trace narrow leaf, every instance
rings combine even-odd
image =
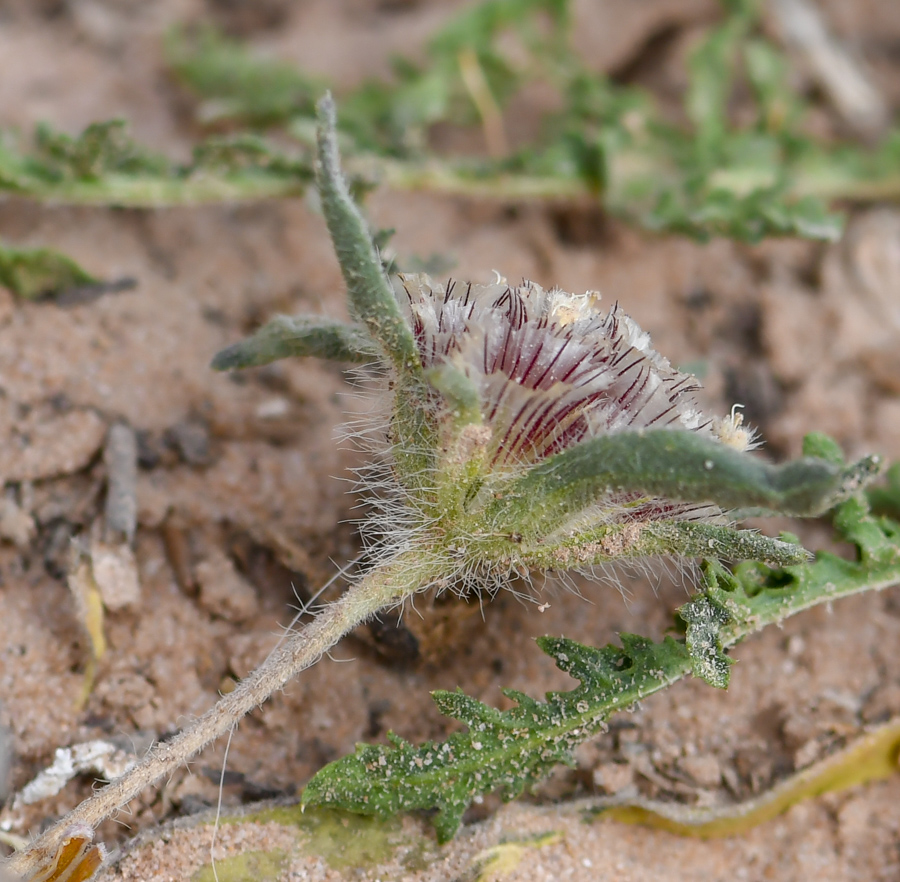
[[[688,503],[714,503],[726,509],[756,506],[772,511],[799,516],[818,515],[864,485],[880,470],[880,458],[872,457],[845,468],[822,459],[808,457],[781,465],[772,465],[754,455],[739,451],[690,431],[661,429],[597,436],[545,460],[532,468],[525,476],[511,485],[491,508],[487,519],[499,530],[514,529],[527,538],[548,533],[565,521],[568,514],[602,501],[611,494],[640,492],[667,500]]]
[[[229,346],[217,353],[210,364],[213,369],[223,371],[264,365],[291,356],[306,356],[355,363],[371,361],[377,357],[377,348],[363,328],[326,319],[319,316],[280,316],[275,317],[250,337]]]
[[[332,99],[327,95],[319,103],[318,158],[317,181],[325,216],[347,287],[350,306],[356,318],[365,324],[373,339],[379,343],[390,360],[401,373],[421,373],[421,365],[412,334],[405,321],[388,280],[385,276],[366,224],[352,198],[340,168],[335,127],[335,108]]]
[[[812,555],[796,542],[772,538],[750,530],[739,530],[727,525],[681,520],[652,521],[605,524],[593,530],[580,530],[573,536],[566,536],[556,543],[544,541],[522,549],[522,562],[534,569],[574,569],[633,558],[668,556],[708,558],[730,561],[755,560],[778,566],[806,563]]]

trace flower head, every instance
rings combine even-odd
[[[427,276],[407,275],[392,289],[368,230],[340,172],[332,103],[325,99],[320,108],[318,185],[323,208],[347,285],[352,325],[342,325],[311,316],[277,319],[250,340],[223,351],[214,363],[220,369],[261,364],[291,354],[381,363],[389,376],[390,426],[383,443],[391,471],[381,484],[391,498],[369,529],[388,558],[412,545],[428,550],[429,570],[449,578],[465,572],[560,568],[656,554],[764,559],[781,563],[802,561],[804,553],[795,546],[732,528],[723,512],[745,508],[799,515],[820,513],[856,489],[878,469],[874,459],[847,467],[813,456],[777,467],[747,453],[753,439],[737,412],[721,419],[703,415],[694,397],[698,383],[654,350],[647,334],[617,306],[601,312],[598,293],[572,294],[526,282],[514,286],[499,278],[491,284],[433,283]]]
[[[418,352],[426,369],[447,362],[469,379],[478,392],[483,420],[490,429],[488,460],[493,468],[535,462],[595,435],[644,428],[679,427],[712,436],[717,422],[702,415],[692,394],[699,388],[694,377],[679,371],[651,347],[649,335],[616,305],[606,313],[599,311],[600,294],[590,291],[576,296],[557,288],[545,290],[531,280],[512,286],[501,278],[489,285],[448,281],[444,286],[423,275],[401,275],[400,279]]]
[[[450,281],[442,285],[423,275],[400,275],[398,293],[425,373],[449,368],[466,380],[478,399],[474,418],[445,434],[438,469],[438,487],[443,473],[450,490],[439,500],[443,511],[456,507],[458,524],[488,507],[492,498],[516,492],[510,488],[528,469],[593,439],[641,430],[685,429],[711,441],[746,447],[750,436],[736,418],[714,419],[703,415],[693,394],[700,388],[694,377],[678,370],[652,347],[650,337],[618,305],[601,312],[599,292],[571,294],[558,288],[546,290],[530,280],[513,286],[500,276],[488,285]],[[611,486],[582,503],[556,500],[555,511],[544,516],[540,545],[555,544],[585,530],[688,520],[725,523],[720,508],[706,502],[665,498],[648,493],[644,487],[624,488]],[[466,505],[450,505],[462,495]],[[511,536],[528,532],[510,527]],[[483,522],[479,533],[490,532]]]

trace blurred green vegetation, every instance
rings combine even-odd
[[[337,95],[342,152],[358,191],[377,184],[475,194],[506,200],[543,199],[600,203],[606,211],[644,229],[705,239],[719,234],[753,242],[772,234],[831,240],[840,235],[841,218],[829,208],[835,200],[893,199],[900,195],[900,130],[894,128],[872,147],[850,141],[824,144],[805,131],[810,102],[790,90],[788,53],[763,33],[755,0],[723,0],[721,17],[690,55],[687,87],[676,124],[652,94],[593,72],[572,48],[569,0],[488,0],[459,12],[428,42],[425,64],[394,58],[392,76]],[[263,56],[207,27],[191,32],[181,28],[168,34],[164,50],[173,76],[194,98],[197,123],[215,132],[197,146],[192,163],[176,164],[133,143],[121,120],[96,123],[75,139],[41,126],[31,146],[0,139],[0,190],[64,202],[145,206],[290,196],[302,192],[312,177],[315,100],[330,84],[284,61]],[[557,94],[557,109],[545,116],[534,141],[509,146],[503,116],[515,94],[537,80]],[[481,156],[453,156],[435,148],[435,125],[481,128],[485,147]]]

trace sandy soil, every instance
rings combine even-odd
[[[55,748],[102,737],[139,749],[212,705],[220,689],[262,660],[301,601],[356,551],[346,474],[359,455],[336,444],[334,431],[354,403],[338,368],[294,361],[230,378],[207,369],[212,354],[276,312],[342,312],[340,275],[321,218],[303,200],[152,211],[63,208],[10,199],[0,202],[0,235],[8,243],[59,247],[103,279],[136,278],[137,288],[74,307],[18,303],[0,290],[0,475],[6,483],[0,531],[0,723],[9,729],[12,758],[6,794],[14,793],[52,760]],[[803,433],[816,428],[836,436],[850,454],[875,451],[900,458],[900,213],[888,207],[856,212],[844,241],[831,247],[778,241],[750,248],[719,240],[707,245],[642,235],[592,213],[378,190],[366,206],[376,226],[397,228],[393,244],[401,257],[450,255],[459,275],[482,281],[494,270],[571,290],[597,289],[632,313],[671,361],[701,368],[709,406],[721,412],[740,400],[775,457],[797,455]],[[875,722],[900,713],[900,593],[896,589],[811,612],[740,646],[728,693],[687,681],[652,699],[578,754],[578,766],[538,788],[537,801],[630,791],[697,804],[723,804],[759,793]],[[623,576],[624,596],[614,585],[578,583],[582,596],[547,587],[545,611],[503,595],[481,610],[476,603],[423,604],[391,658],[387,637],[361,631],[240,726],[227,754],[226,804],[292,794],[324,763],[392,729],[412,740],[440,737],[448,728],[429,700],[428,690],[457,688],[497,705],[506,686],[536,694],[572,684],[529,639],[549,632],[601,645],[625,630],[659,638],[688,588],[661,570],[657,578]],[[97,119],[125,116],[141,141],[183,157],[197,133],[185,111],[187,99],[165,74],[160,37],[171,24],[209,19],[345,86],[386,70],[391,52],[414,53],[457,3],[308,2],[244,4],[211,0],[9,2],[0,7],[0,126],[26,129],[43,119],[72,132]],[[517,878],[895,879],[900,871],[900,777],[802,805],[738,841],[688,843],[661,832],[581,823],[561,813],[565,845],[511,872]],[[88,646],[65,580],[71,540],[89,537],[102,516],[106,471],[101,452],[109,425],[130,424],[139,437],[137,562],[141,591],[107,619],[108,648],[87,704],[80,704]],[[674,89],[682,44],[716,12],[712,0],[617,2],[579,6],[579,46],[600,70],[624,70]],[[215,804],[223,755],[221,744],[99,831],[112,844],[159,822]],[[843,38],[869,58],[877,81],[896,102],[900,21],[893,1],[843,4],[823,4]],[[55,797],[4,813],[5,828],[24,836],[84,798],[93,780],[82,775]],[[180,878],[193,871],[174,850],[147,878]],[[814,523],[803,528],[808,545],[821,546],[828,531]],[[454,864],[435,861],[430,878],[452,878]],[[523,806],[513,828],[537,831]],[[497,808],[489,800],[468,818],[475,823]],[[650,46],[653,64],[633,64]]]

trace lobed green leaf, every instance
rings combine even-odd
[[[562,762],[571,762],[573,747],[603,731],[608,716],[692,673],[721,686],[727,682],[729,661],[722,651],[753,633],[812,606],[865,591],[879,590],[900,582],[900,523],[871,515],[862,497],[854,497],[841,504],[834,519],[838,538],[855,543],[859,560],[849,561],[824,552],[811,563],[776,570],[757,563],[741,564],[732,574],[717,564],[706,564],[704,592],[678,611],[687,628],[684,640],[668,637],[657,643],[635,635],[621,634],[622,647],[589,648],[566,638],[541,637],[537,644],[581,684],[570,692],[548,693],[544,702],[508,689],[505,694],[519,703],[509,711],[499,711],[460,693],[434,693],[441,712],[465,723],[467,731],[453,734],[444,742],[415,746],[391,734],[390,746],[359,745],[355,753],[325,767],[312,780],[303,793],[303,804],[325,804],[359,813],[384,816],[411,810],[437,810],[435,825],[441,842],[454,835],[464,812],[474,799],[497,790],[506,798],[513,797]]]
[[[294,196],[303,193],[312,178],[312,162],[302,155],[290,156],[273,148],[262,139],[248,134],[207,139],[195,147],[193,162],[183,165],[153,153],[132,140],[123,121],[113,120],[90,125],[76,138],[53,130],[45,124],[38,127],[32,152],[16,150],[8,137],[0,139],[0,190],[59,203],[154,207],[162,205]]]
[[[454,835],[463,814],[476,796],[499,790],[507,800],[516,797],[527,786],[545,775],[558,763],[572,763],[572,749],[585,738],[602,729],[609,712],[626,707],[663,685],[667,673],[689,663],[686,648],[671,638],[658,645],[634,635],[622,635],[623,648],[591,649],[566,638],[541,638],[538,645],[556,660],[558,666],[584,682],[580,688],[568,693],[550,693],[544,703],[512,691],[505,693],[519,703],[514,709],[501,712],[459,692],[435,692],[434,699],[442,713],[464,722],[469,731],[452,735],[446,742],[415,746],[392,735],[390,747],[359,745],[355,754],[331,764],[317,774],[304,790],[303,804],[327,804],[362,813],[383,816],[416,809],[438,809],[435,824],[441,842]]]

